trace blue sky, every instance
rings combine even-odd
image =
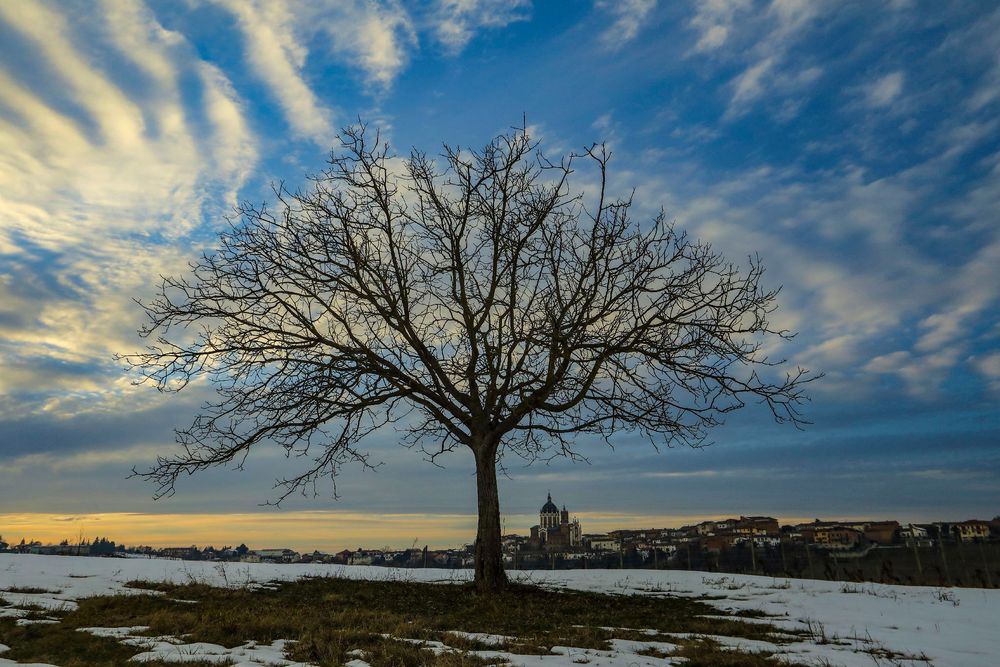
[[[612,187],[623,193],[635,188],[638,214],[650,216],[661,207],[682,227],[737,260],[757,251],[773,285],[783,285],[778,322],[800,333],[781,353],[827,375],[813,386],[806,431],[776,426],[754,405],[716,431],[709,449],[656,451],[624,441],[613,453],[595,442],[589,464],[512,467],[500,488],[510,530],[525,529],[547,491],[594,522],[612,516],[623,522],[752,512],[784,516],[890,516],[911,520],[1000,514],[1000,9],[989,3],[710,0],[706,2],[510,2],[450,0],[416,3],[340,1],[0,2],[0,513],[68,517],[93,533],[104,514],[260,512],[282,457],[264,452],[242,473],[220,471],[182,482],[175,498],[153,502],[149,486],[124,476],[172,447],[172,428],[189,422],[207,389],[167,396],[130,384],[112,355],[136,349],[141,314],[130,299],[150,295],[159,275],[182,272],[188,260],[211,245],[226,212],[238,199],[263,200],[276,179],[294,185],[321,166],[339,128],[361,117],[382,128],[398,150],[481,144],[525,118],[547,153],[560,154],[603,139],[613,148]],[[349,470],[338,486],[343,498],[291,499],[285,512],[425,514],[427,525],[475,510],[470,458],[457,453],[438,470],[385,434],[369,444],[384,466],[375,474]],[[350,527],[316,540],[349,544]]]

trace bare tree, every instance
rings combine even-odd
[[[372,465],[358,445],[370,433],[391,424],[406,445],[422,448],[431,460],[456,448],[468,448],[476,460],[478,498],[475,579],[479,590],[496,590],[507,583],[502,564],[497,468],[507,454],[531,461],[556,456],[580,458],[576,443],[584,433],[607,439],[624,432],[639,432],[655,445],[702,445],[707,430],[749,399],[764,403],[778,422],[801,423],[802,385],[812,377],[802,370],[758,372],[779,363],[762,354],[762,344],[791,335],[768,325],[778,291],[762,287],[763,266],[753,257],[743,269],[675,229],[662,214],[642,225],[630,218],[631,198],[612,198],[605,190],[609,153],[600,144],[555,162],[544,159],[524,129],[514,129],[476,152],[447,147],[437,160],[415,150],[398,160],[379,136],[361,125],[345,129],[326,169],[302,192],[275,187],[276,207],[243,204],[216,249],[193,264],[189,276],[164,278],[157,299],[144,305],[150,321],[139,333],[153,341],[145,353],[124,357],[144,381],[173,392],[199,376],[213,380],[220,398],[177,435],[183,449],[140,474],[158,484],[157,496],[173,494],[178,477],[222,464],[241,465],[252,449],[270,443],[305,461],[301,474],[278,481],[279,501],[294,491],[315,490],[317,480],[334,477],[349,462]],[[570,190],[569,178],[582,160],[592,166],[601,183],[587,198]]]

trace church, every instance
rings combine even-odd
[[[538,549],[550,549],[581,546],[582,529],[579,522],[575,517],[571,523],[565,504],[561,512],[553,502],[550,494],[548,494],[547,502],[542,506],[539,516],[539,524],[532,527],[530,541],[532,547]]]

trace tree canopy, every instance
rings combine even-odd
[[[779,422],[802,423],[803,385],[814,377],[800,368],[785,372],[763,353],[763,345],[792,335],[769,324],[778,292],[763,285],[763,264],[753,255],[742,267],[677,229],[662,212],[650,220],[633,220],[631,196],[614,198],[607,186],[608,151],[600,144],[556,161],[546,159],[524,129],[511,130],[477,151],[448,147],[434,159],[416,149],[401,160],[376,133],[360,125],[345,129],[327,167],[300,190],[274,189],[275,205],[242,204],[216,248],[192,264],[190,275],[164,278],[157,298],[144,306],[150,320],[140,333],[152,341],[146,352],[126,357],[143,379],[163,390],[180,390],[196,377],[210,378],[220,397],[178,434],[181,451],[160,457],[146,476],[158,484],[158,495],[173,493],[178,477],[221,464],[241,464],[254,447],[276,444],[303,461],[300,474],[278,481],[282,495],[311,488],[349,462],[372,465],[360,443],[378,428],[394,427],[405,444],[422,448],[431,459],[457,448],[470,448],[476,457],[480,523],[477,538],[477,581],[489,589],[502,584],[496,466],[505,455],[532,461],[553,456],[579,457],[583,433],[605,439],[636,431],[655,445],[701,445],[708,430],[748,401],[761,401]],[[571,177],[582,164],[598,177],[596,189],[585,195],[571,189]]]

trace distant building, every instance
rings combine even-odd
[[[860,543],[863,536],[863,533],[855,528],[841,525],[834,525],[832,526],[818,526],[812,529],[812,543],[821,548],[832,550],[843,550],[852,549]]]
[[[369,550],[360,548],[357,550],[349,553],[346,558],[347,565],[370,565],[383,563],[386,560],[384,551],[378,550]]]
[[[714,535],[717,528],[717,521],[705,521],[697,524],[696,529],[697,535],[704,536]]]
[[[706,551],[714,553],[719,553],[732,547],[738,539],[742,539],[733,534],[718,535],[714,534],[705,535],[700,538],[700,547]]]
[[[620,550],[620,541],[607,535],[592,535],[589,540],[590,549],[597,551],[616,551]]]
[[[990,522],[979,520],[968,520],[959,523],[953,524],[952,529],[959,540],[964,542],[975,541],[984,541],[990,537]]]
[[[889,521],[879,521],[867,523],[864,527],[863,531],[865,538],[869,541],[882,546],[887,546],[896,543],[900,530],[900,525],[896,520]]]
[[[265,549],[259,549],[252,552],[260,560],[257,562],[283,563],[287,563],[299,559],[299,553],[289,548],[269,548]]]
[[[930,537],[927,527],[922,526],[910,523],[906,527],[902,527],[899,532],[900,537],[906,544],[911,546],[926,547],[933,546],[933,541]]]
[[[742,516],[736,521],[718,523],[717,526],[728,525],[731,531],[734,527],[736,533],[743,536],[765,536],[776,537],[780,535],[780,528],[777,519],[771,517],[759,516]]]
[[[531,536],[529,540],[529,546],[536,549],[574,548],[582,545],[582,531],[580,523],[577,519],[570,520],[568,511],[565,504],[561,512],[553,502],[550,493],[539,514],[539,524],[531,528]]]
[[[72,545],[66,544],[48,545],[44,545],[37,543],[32,543],[27,550],[28,553],[44,555],[83,556],[90,555],[90,545]]]
[[[201,553],[196,546],[187,547],[167,547],[159,550],[159,555],[165,558],[189,560],[199,560],[201,557]]]

